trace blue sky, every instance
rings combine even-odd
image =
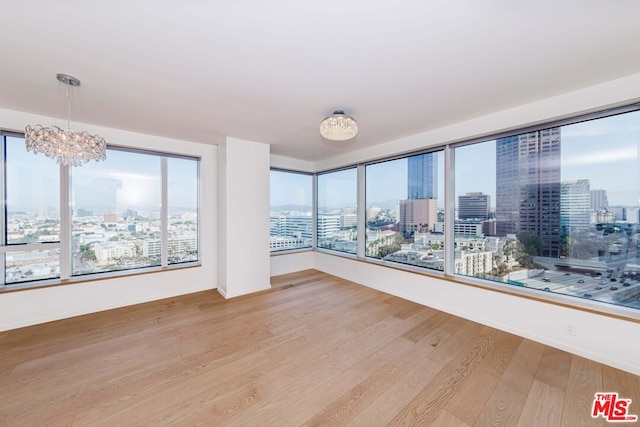
[[[91,161],[83,166],[72,168],[72,202],[75,208],[93,209],[96,204],[100,205],[105,196],[96,188],[89,188],[95,179],[110,179],[119,180],[123,186],[116,190],[116,206],[108,209],[122,211],[128,208],[147,212],[160,210],[161,160],[159,156],[113,150],[108,150],[107,160],[100,162]],[[7,138],[7,204],[10,211],[36,211],[46,206],[59,207],[59,167],[56,162],[42,154],[27,152],[22,138]],[[190,159],[168,158],[168,188],[169,208],[184,208],[197,209],[198,195],[197,183],[198,175],[197,163]]]
[[[294,205],[312,206],[312,175],[275,171],[271,171],[270,178],[270,186],[272,190],[270,194],[271,206]]]

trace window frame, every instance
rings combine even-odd
[[[311,179],[311,230],[312,236],[311,243],[309,246],[293,248],[287,248],[272,250],[270,250],[270,256],[274,256],[300,252],[308,252],[314,250],[317,241],[316,224],[317,213],[316,206],[316,185],[317,175],[311,172],[305,172],[297,170],[275,167],[270,167],[270,173],[275,172],[288,173],[309,176]]]
[[[70,202],[72,189],[71,184],[71,167],[59,165],[60,181],[60,240],[56,242],[49,242],[22,244],[6,244],[7,203],[6,194],[6,137],[12,137],[24,139],[24,133],[0,129],[1,146],[0,155],[0,194],[3,204],[3,211],[0,217],[0,232],[2,236],[0,243],[0,269],[4,277],[0,281],[0,292],[8,292],[66,284],[79,283],[101,279],[130,276],[184,268],[198,267],[202,265],[202,255],[201,248],[202,236],[201,213],[202,194],[201,157],[199,156],[136,148],[119,145],[107,144],[107,150],[135,153],[155,156],[160,160],[161,186],[161,238],[163,242],[162,260],[160,265],[138,267],[112,271],[104,271],[78,275],[74,275],[72,269],[72,215]],[[197,260],[174,263],[168,263],[167,256],[168,220],[168,206],[167,163],[169,158],[174,158],[190,160],[197,162],[197,216],[198,220],[197,231]],[[41,279],[12,283],[6,283],[5,254],[9,252],[21,252],[27,250],[44,250],[49,249],[59,249],[60,276],[56,278]]]
[[[436,154],[444,156],[444,161],[445,169],[443,172],[443,185],[446,180],[446,147],[439,146],[399,155],[393,156],[388,158],[378,159],[362,163],[358,165],[363,167],[362,171],[364,183],[363,194],[364,192],[364,203],[366,203],[366,168],[370,166],[393,161],[405,159],[408,161],[409,158],[419,156],[426,154]],[[392,266],[414,272],[423,272],[427,271],[439,276],[444,276],[447,270],[447,254],[445,250],[445,256],[443,270],[433,269],[396,261],[367,256],[363,250],[363,258],[370,262],[392,265]],[[443,199],[446,214],[446,186],[444,187],[445,193]],[[364,235],[366,232],[366,218],[363,218]],[[365,211],[362,215],[366,216],[366,211],[367,205],[363,204]],[[366,245],[366,234],[363,238],[364,245]]]
[[[365,198],[366,188],[366,178],[365,167],[369,165],[444,150],[444,194],[445,232],[444,241],[455,242],[454,230],[455,216],[455,148],[472,145],[508,137],[610,117],[640,110],[640,102],[634,103],[582,113],[503,131],[493,132],[482,136],[430,145],[429,147],[405,152],[315,172],[316,176],[348,169],[356,168],[358,172],[358,230],[366,228],[366,202]],[[359,248],[356,254],[352,254],[315,246],[314,250],[360,261],[433,277],[442,278],[452,282],[491,290],[572,307],[595,311],[627,318],[640,319],[640,309],[600,301],[581,298],[571,295],[543,292],[538,289],[516,286],[455,274],[455,250],[453,244],[445,245],[445,266],[443,272],[364,256],[364,240],[359,237]]]
[[[314,245],[313,250],[324,251],[330,253],[352,258],[363,258],[364,250],[363,240],[361,237],[361,223],[363,219],[360,210],[362,205],[360,202],[363,197],[361,189],[363,185],[362,168],[362,164],[356,164],[315,173],[314,188],[315,188],[314,201],[315,204],[314,209],[316,219],[314,222]],[[355,170],[356,174],[356,249],[355,253],[328,248],[318,246],[318,238],[317,238],[319,210],[319,193],[318,188],[320,176],[340,172],[348,170]]]
[[[62,251],[62,223],[63,223],[61,206],[59,207],[60,215],[60,237],[59,241],[43,242],[19,243],[9,243],[7,240],[7,223],[9,216],[7,198],[7,174],[8,170],[7,165],[7,138],[15,138],[24,139],[24,134],[16,132],[0,129],[0,195],[3,204],[0,216],[0,269],[2,276],[0,280],[0,290],[10,287],[20,287],[24,285],[44,283],[51,281],[58,281],[61,277],[35,279],[24,281],[6,283],[7,274],[6,255],[10,253],[23,252],[29,252],[59,250],[58,261],[61,275]]]

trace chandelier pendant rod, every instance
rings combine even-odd
[[[68,84],[66,90],[67,104],[68,108],[67,121],[67,129],[69,130],[71,129],[70,124],[71,108],[71,104],[70,87]]]

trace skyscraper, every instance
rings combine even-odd
[[[560,253],[561,228],[560,219],[561,192],[560,185],[560,128],[553,128],[499,139],[496,142],[496,210],[497,234],[503,236],[507,234],[528,233],[540,237],[544,246],[542,255],[550,257],[558,257]]]
[[[457,213],[458,219],[489,219],[490,196],[481,192],[472,192],[465,195],[458,196],[458,202]]]
[[[425,154],[414,156],[408,158],[407,181],[408,184],[407,193],[407,199],[437,199],[437,161],[432,152]]]
[[[602,189],[595,189],[590,191],[590,210],[597,211],[604,210],[608,208],[608,200],[606,190]]]
[[[408,158],[407,169],[407,200],[399,200],[399,210],[397,216],[400,231],[407,237],[413,236],[414,232],[425,232],[433,230],[433,226],[436,221],[437,177],[437,160],[432,152],[414,156]]]
[[[561,182],[561,225],[564,233],[568,233],[574,231],[588,230],[590,221],[590,185],[589,180],[585,179],[580,180],[566,181]]]
[[[436,199],[410,199],[408,200],[400,200],[400,215],[399,220],[400,232],[407,237],[413,236],[415,232],[419,233],[432,232],[437,218],[436,203]]]

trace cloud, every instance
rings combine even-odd
[[[581,123],[580,125],[572,125],[563,127],[562,132],[562,138],[583,137],[590,137],[603,135],[610,134],[615,131],[605,126],[590,124],[588,127]]]
[[[563,166],[584,165],[591,165],[617,162],[622,161],[632,161],[637,160],[638,152],[637,147],[626,147],[611,150],[592,152],[584,154],[566,158],[563,157],[562,164]]]

